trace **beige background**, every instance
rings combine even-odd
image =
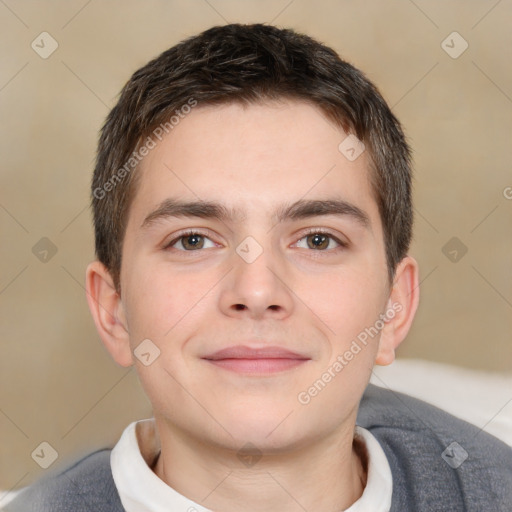
[[[315,1],[305,0],[256,1],[210,0],[170,1],[6,1],[1,2],[0,134],[1,160],[0,216],[1,235],[0,309],[2,336],[0,367],[0,488],[7,489],[26,485],[44,473],[29,455],[43,441],[49,442],[60,455],[49,471],[61,468],[74,456],[115,441],[128,422],[150,414],[150,408],[141,391],[133,371],[115,367],[101,345],[88,311],[83,288],[85,265],[94,257],[88,194],[97,133],[123,84],[138,67],[179,40],[216,24],[231,22],[269,22],[303,31],[332,46],[375,81],[404,126],[415,151],[415,199],[417,215],[412,253],[420,261],[422,284],[421,306],[412,332],[399,351],[399,357],[418,357],[476,368],[512,373],[512,267],[511,263],[512,199],[512,164],[510,155],[512,126],[512,77],[510,58],[512,43],[512,1]],[[42,59],[31,47],[31,43],[42,32],[47,30],[60,46],[48,59]],[[450,57],[440,45],[451,32],[458,31],[470,46],[457,60]],[[455,236],[469,249],[459,262],[451,262],[441,250]],[[43,264],[31,250],[45,236],[57,247],[57,253]],[[460,41],[448,39],[448,44],[460,49]]]

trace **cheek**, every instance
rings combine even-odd
[[[328,285],[327,292],[318,287],[309,287],[309,297],[304,301],[308,304],[314,304],[313,311],[322,321],[322,327],[329,342],[319,373],[315,375],[311,385],[318,379],[322,381],[318,385],[328,384],[320,399],[315,401],[317,405],[322,404],[327,407],[341,407],[345,400],[349,400],[365,387],[370,377],[377,352],[381,331],[375,327],[385,303],[385,284],[381,276],[373,274],[367,266],[366,270],[334,273],[323,281],[324,287]]]
[[[189,389],[188,376],[191,370],[188,366],[188,361],[184,356],[183,347],[194,332],[198,315],[204,314],[201,301],[207,290],[206,285],[200,286],[199,279],[171,273],[168,268],[163,268],[156,264],[149,271],[133,266],[125,288],[127,292],[126,305],[131,347],[136,357],[137,372],[141,383],[153,406],[158,410],[167,406],[171,395],[176,403],[186,403],[190,399],[179,383],[185,383]],[[149,361],[137,357],[137,353],[149,353]],[[144,352],[137,347],[144,347]]]
[[[315,278],[314,282],[309,282],[310,286],[304,287],[304,302],[308,305],[315,315],[323,321],[329,338],[333,340],[333,345],[339,344],[341,348],[366,328],[372,326],[378,318],[385,301],[382,278],[367,271],[356,272],[352,268],[351,271],[342,271]]]
[[[356,407],[371,375],[380,337],[380,331],[372,330],[381,315],[384,301],[384,281],[378,276],[367,272],[355,273],[352,268],[351,273],[331,275],[321,283],[328,287],[328,292],[317,287],[310,287],[305,303],[315,305],[311,308],[319,319],[330,345],[323,361],[316,367],[315,371],[303,385],[298,401],[310,417],[322,418],[322,429],[328,424],[333,428],[344,420],[349,411]],[[325,411],[331,411],[327,417]],[[304,287],[304,292],[309,288]]]
[[[162,268],[158,265],[153,265],[150,270],[133,268],[125,288],[127,292],[126,305],[131,343],[135,344],[140,337],[153,339],[157,342],[163,342],[170,338],[182,319],[193,313],[195,309],[200,308],[200,302],[208,288],[206,283],[195,276],[185,276],[169,272],[169,268]]]

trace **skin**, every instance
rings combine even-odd
[[[122,251],[121,294],[117,294],[110,275],[99,261],[89,264],[86,281],[89,305],[102,341],[116,362],[124,366],[135,365],[142,384],[152,404],[161,443],[161,454],[153,471],[180,493],[217,512],[260,511],[344,510],[361,496],[367,478],[353,441],[357,409],[374,365],[392,363],[395,350],[408,333],[419,300],[417,262],[408,255],[398,266],[393,284],[388,281],[382,225],[368,178],[367,152],[351,162],[337,148],[346,135],[315,107],[299,101],[281,101],[243,107],[236,104],[195,108],[142,161],[140,185],[131,206]],[[215,365],[203,358],[216,350],[239,344],[261,347],[272,345],[286,348],[309,358],[306,362],[286,371],[263,375],[238,374]],[[367,227],[350,215],[321,215],[276,223],[271,214],[276,208],[299,200],[326,200],[342,199],[363,211],[370,221]],[[306,405],[299,402],[298,393],[308,390],[365,329],[395,303],[402,308]],[[189,201],[217,201],[229,208],[237,208],[241,216],[231,219],[184,217],[157,218],[143,226],[145,218],[169,197]],[[147,338],[160,349],[160,356],[147,367],[134,356],[134,349]],[[249,264],[235,250],[250,235],[264,252]],[[261,452],[262,458],[248,468],[236,455],[249,442]],[[331,236],[318,249],[308,228],[328,230]],[[178,238],[190,227],[208,238],[192,239],[204,248],[191,249],[190,238]]]

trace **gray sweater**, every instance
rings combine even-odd
[[[377,438],[389,461],[393,478],[392,512],[512,512],[512,449],[501,441],[471,425],[421,401],[400,393],[381,388],[370,384],[363,395],[356,423],[367,429]],[[110,450],[106,449],[91,454],[59,474],[43,480],[30,487],[3,510],[9,512],[124,512],[113,480],[110,465]]]

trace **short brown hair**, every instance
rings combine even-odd
[[[120,292],[121,253],[128,211],[136,189],[138,163],[143,153],[144,145],[158,129],[172,130],[171,118],[181,116],[186,106],[234,103],[250,104],[276,99],[294,99],[308,102],[316,106],[331,120],[364,143],[371,160],[370,174],[373,192],[378,206],[383,226],[388,272],[391,281],[398,263],[407,253],[411,239],[412,222],[410,150],[399,123],[376,88],[358,69],[341,59],[335,51],[308,36],[293,31],[262,24],[231,24],[211,28],[172,47],[134,73],[122,90],[118,102],[109,114],[101,131],[92,185],[92,204],[94,216],[96,255],[112,275],[116,288]]]

